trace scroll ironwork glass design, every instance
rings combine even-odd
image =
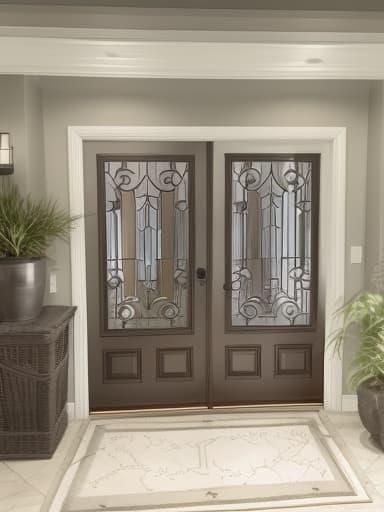
[[[108,329],[146,329],[185,328],[189,327],[190,317],[189,234],[191,161],[132,161],[126,160],[121,162],[109,161],[104,163],[106,221]]]
[[[248,326],[311,326],[311,244],[312,204],[312,162],[284,161],[232,161],[230,168],[231,175],[232,233],[232,258],[231,315],[233,327]]]

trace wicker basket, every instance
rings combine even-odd
[[[66,428],[67,422],[66,404],[67,400],[69,323],[76,308],[57,306],[44,307],[38,318],[30,322],[16,323],[0,323],[0,459],[47,458],[52,456]]]

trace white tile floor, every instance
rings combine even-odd
[[[374,444],[369,434],[364,428],[357,413],[328,413],[328,416],[344,441],[356,464],[360,469],[365,478],[366,484],[374,489],[378,495],[384,497],[384,452]]]
[[[49,510],[49,505],[66,467],[72,459],[80,438],[83,434],[85,426],[83,422],[75,421],[70,423],[67,431],[54,456],[51,460],[37,461],[5,461],[0,463],[0,512],[45,512]],[[357,413],[330,413],[328,416],[351,455],[354,463],[367,489],[373,500],[372,504],[345,505],[341,510],[364,512],[384,512],[384,453],[372,443],[368,434],[362,426]],[[319,512],[323,509],[328,512],[334,507],[324,506],[314,508]]]
[[[73,455],[71,449],[76,443],[77,439],[82,436],[82,427],[84,422],[78,421],[71,421],[63,438],[53,457],[48,460],[28,460],[6,461],[0,462],[0,512],[41,512],[48,510],[50,501],[60,480],[60,476],[65,470]]]

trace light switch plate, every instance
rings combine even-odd
[[[360,264],[362,261],[362,246],[351,246],[350,251],[350,259],[352,264]]]
[[[57,292],[57,283],[56,274],[55,272],[51,272],[50,274],[49,283],[49,291],[51,294]]]

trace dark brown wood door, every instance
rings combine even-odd
[[[229,153],[227,143],[206,144],[161,142],[113,143],[87,142],[84,149],[89,350],[89,380],[91,410],[105,410],[203,405],[321,403],[323,398],[324,320],[318,282],[318,245],[320,160],[317,154]]]
[[[205,143],[154,142],[120,143],[86,142],[84,152],[86,220],[87,284],[89,348],[89,382],[91,410],[106,410],[199,405],[207,403],[206,323],[207,211],[207,156]]]
[[[319,154],[287,154],[227,153],[225,142],[215,146],[213,188],[216,193],[213,200],[214,210],[217,214],[213,221],[213,265],[212,394],[214,404],[319,403],[323,402],[323,382],[324,320],[318,298],[318,243],[320,164]],[[225,253],[225,260],[219,256]]]

